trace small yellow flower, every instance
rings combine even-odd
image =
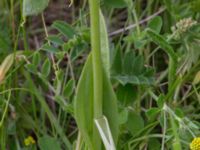
[[[36,142],[32,136],[28,136],[24,141],[24,144],[27,146],[29,146],[36,143]]]
[[[190,149],[193,150],[200,150],[200,137],[196,138],[194,138],[192,142],[190,144]]]

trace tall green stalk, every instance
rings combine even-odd
[[[102,115],[102,66],[101,61],[100,42],[100,31],[99,16],[99,12],[100,4],[99,0],[89,0],[90,7],[91,23],[91,38],[92,52],[93,66],[94,90],[94,117],[97,118],[101,117]]]
[[[100,1],[98,0],[89,0],[90,11],[91,27],[91,36],[92,54],[93,72],[93,85],[94,91],[93,93],[94,97],[93,104],[94,118],[100,118],[102,115],[102,94],[103,96],[102,87],[103,80],[102,71],[102,64],[100,46],[101,42],[100,44]],[[101,149],[101,141],[96,127],[94,124],[94,139],[93,139],[95,143],[99,143],[94,145],[96,150]]]

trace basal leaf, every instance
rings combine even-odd
[[[100,25],[101,29],[100,27],[101,35],[101,56],[103,64],[107,74],[110,75],[110,56],[109,47],[108,34],[106,25],[104,17],[101,11],[100,12],[100,19],[101,27]]]
[[[29,16],[36,15],[40,13],[48,6],[49,0],[24,0],[23,3],[23,16]]]
[[[77,91],[75,99],[75,117],[79,128],[84,139],[86,143],[90,148],[91,149],[93,149],[95,143],[96,142],[92,140],[93,136],[94,121],[93,100],[93,78],[92,63],[92,59],[91,55],[90,55],[87,60],[78,84]],[[108,120],[112,135],[115,142],[115,144],[117,140],[118,130],[117,103],[115,94],[113,90],[110,82],[104,70],[103,77],[103,87],[104,91],[103,92],[103,115],[105,115]]]

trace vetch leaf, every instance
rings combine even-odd
[[[150,85],[154,84],[154,76],[153,78],[154,73],[153,69],[149,67],[145,67],[144,64],[144,60],[142,56],[134,56],[136,55],[132,52],[127,52],[129,53],[125,54],[124,58],[122,58],[122,68],[118,68],[121,70],[117,70],[118,69],[116,66],[116,68],[113,67],[112,73],[112,77],[117,80],[123,85],[125,85],[129,83],[131,84],[140,85]],[[115,70],[113,69],[117,69]]]
[[[160,16],[158,16],[154,18],[149,22],[148,27],[153,30],[157,33],[160,33],[161,29],[163,24],[162,19]]]
[[[59,49],[52,46],[47,43],[48,44],[44,44],[41,49],[42,50],[52,53],[56,53],[59,52]]]
[[[47,77],[50,73],[51,69],[51,63],[49,59],[50,58],[47,58],[44,63],[42,67],[42,71],[41,71],[43,76]]]
[[[52,36],[48,36],[47,39],[48,40],[52,43],[58,45],[59,45],[59,46],[64,44],[64,41],[57,36],[51,35]]]
[[[48,6],[49,0],[23,0],[23,16],[29,16],[36,15],[40,13]]]
[[[26,64],[25,67],[28,71],[34,74],[38,74],[36,73],[38,72],[36,66],[33,64]]]
[[[64,89],[64,97],[65,95],[68,99],[72,94],[74,89],[74,85],[75,81],[72,79],[70,80],[69,80]]]
[[[63,21],[55,21],[52,26],[52,27],[56,29],[60,32],[66,37],[69,38],[73,38],[76,33],[75,31],[70,25]]]
[[[33,65],[38,66],[39,65],[41,61],[41,57],[39,52],[35,52],[33,56],[33,60],[32,61]]]

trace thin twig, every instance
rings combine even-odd
[[[137,24],[133,24],[127,27],[123,28],[122,28],[113,32],[109,33],[109,36],[113,36],[124,32],[134,28],[138,25]],[[166,8],[161,8],[159,11],[148,17],[140,21],[139,24],[140,25],[144,23],[149,21],[150,20],[154,18],[166,10]]]

